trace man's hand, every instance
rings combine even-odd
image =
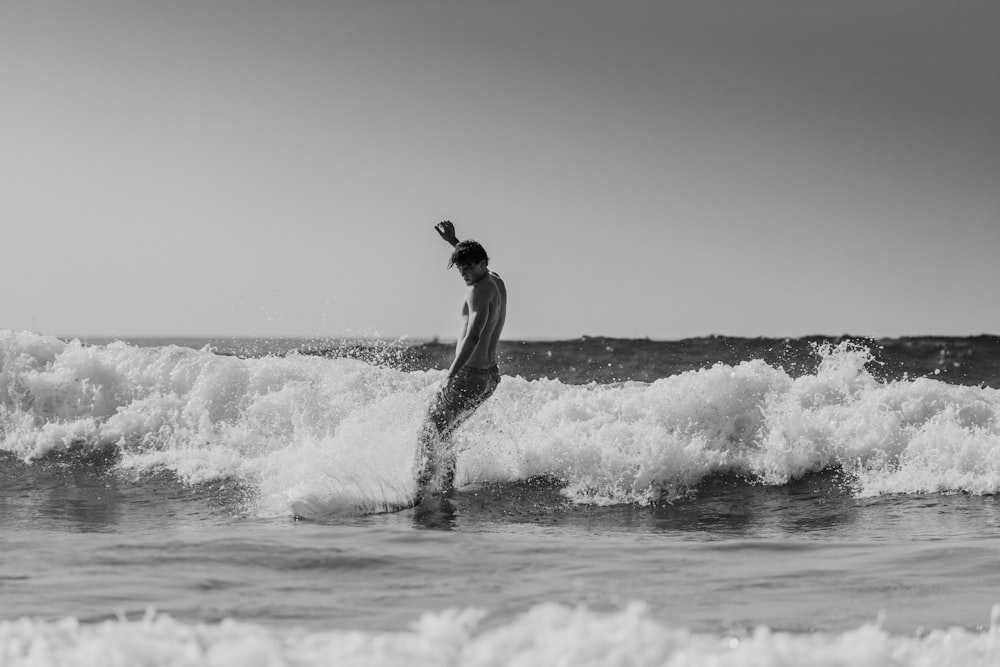
[[[459,242],[456,236],[454,226],[451,222],[446,220],[435,225],[435,229],[444,241],[448,242],[453,248]]]

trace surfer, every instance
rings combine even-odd
[[[418,505],[430,488],[436,474],[440,476],[440,485],[431,492],[447,496],[453,489],[456,460],[456,454],[450,446],[450,436],[494,392],[500,381],[496,349],[505,322],[507,295],[504,281],[487,267],[489,259],[484,248],[474,240],[458,241],[451,221],[442,221],[434,226],[440,237],[454,247],[447,268],[456,267],[469,289],[462,307],[463,327],[457,343],[455,356],[449,368],[447,378],[438,389],[431,403],[419,437],[417,459]]]

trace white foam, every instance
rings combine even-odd
[[[979,632],[960,628],[936,629],[922,636],[892,636],[875,623],[842,633],[792,634],[761,627],[747,633],[723,634],[698,633],[661,624],[638,602],[619,611],[602,613],[585,608],[543,603],[504,623],[486,624],[487,613],[478,609],[455,609],[425,614],[406,632],[363,632],[332,629],[324,632],[274,629],[228,619],[217,624],[189,624],[150,611],[142,619],[83,624],[71,618],[56,622],[27,619],[0,622],[0,663],[7,667],[106,667],[116,665],[162,665],[227,667],[337,665],[365,667],[397,665],[488,666],[615,665],[673,667],[700,665],[761,667],[794,665],[798,667],[930,666],[993,667],[1000,663],[1000,606],[994,607],[991,628]]]
[[[839,466],[854,475],[857,495],[927,492],[998,493],[1000,482],[1000,391],[992,388],[957,386],[930,379],[879,382],[865,370],[869,352],[847,344],[821,349],[822,362],[815,374],[796,377],[758,360],[685,373],[650,383],[567,385],[555,380],[505,377],[493,398],[456,434],[460,482],[509,481],[544,475],[564,481],[566,495],[575,502],[648,503],[665,494],[680,494],[710,474],[731,472],[769,484],[781,484],[808,473]],[[357,361],[292,355],[247,360],[179,347],[139,348],[121,343],[91,347],[24,332],[0,332],[0,448],[27,460],[73,451],[119,451],[121,469],[141,471],[168,469],[188,484],[235,477],[258,489],[258,514],[287,514],[296,498],[321,507],[375,509],[401,505],[412,495],[416,434],[442,371],[402,372]]]

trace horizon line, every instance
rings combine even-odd
[[[912,339],[923,339],[1000,338],[1000,334],[985,332],[965,334],[949,334],[933,333],[888,335],[866,334],[856,334],[844,332],[839,334],[815,333],[796,335],[775,335],[769,334],[747,335],[712,333],[674,337],[626,336],[595,334],[585,334],[569,337],[534,336],[501,338],[500,343],[549,343],[585,340],[604,340],[666,342],[719,338],[724,339],[747,339],[791,340],[812,338],[889,340]],[[332,334],[301,335],[273,334],[260,335],[246,334],[79,334],[69,335],[32,332],[41,335],[50,335],[63,340],[135,341],[164,340],[241,340],[328,341],[333,340],[357,342],[367,341],[456,344],[458,339],[454,337],[404,335],[392,336],[377,334],[352,335]]]

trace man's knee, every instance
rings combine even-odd
[[[434,437],[439,439],[445,436],[453,419],[452,414],[435,411],[432,411],[425,423],[425,430],[431,432]]]

